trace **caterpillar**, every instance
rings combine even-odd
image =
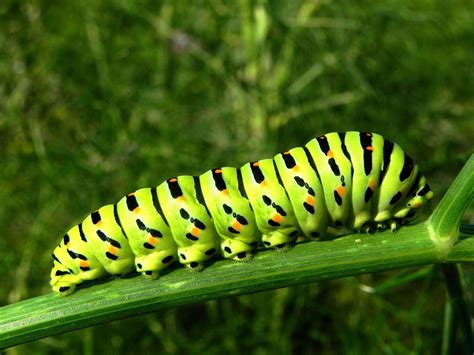
[[[299,238],[322,239],[331,230],[375,231],[389,228],[393,230],[413,219],[434,195],[419,169],[401,147],[378,134],[366,132],[327,133],[311,140],[304,147],[297,147],[278,154],[272,159],[264,159],[247,163],[240,168],[222,167],[209,170],[198,176],[179,176],[170,178],[156,187],[140,189],[125,196],[117,203],[104,206],[93,212],[66,233],[52,254],[53,264],[50,283],[54,292],[66,295],[71,294],[84,281],[97,279],[109,274],[120,276],[135,271],[152,278],[157,277],[162,270],[174,262],[178,262],[193,270],[200,270],[206,260],[219,255],[224,258],[241,261],[249,260],[256,248],[285,248]]]

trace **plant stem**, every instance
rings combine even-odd
[[[446,317],[451,324],[445,325],[445,329],[452,328],[450,332],[454,332],[456,324],[459,324],[461,330],[464,338],[464,349],[466,354],[474,354],[474,336],[472,332],[471,319],[470,313],[465,293],[460,267],[455,264],[445,264],[441,266],[444,277],[450,304],[451,305],[446,311],[454,313],[450,317],[448,314]]]

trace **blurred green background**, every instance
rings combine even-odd
[[[52,249],[66,230],[95,208],[118,200],[126,193],[141,187],[157,185],[165,178],[181,174],[198,174],[217,165],[237,166],[254,159],[269,157],[281,150],[306,143],[310,138],[332,131],[357,130],[377,132],[399,143],[420,165],[435,192],[437,202],[474,149],[474,5],[472,1],[408,0],[358,1],[157,1],[99,1],[1,0],[0,9],[0,306],[51,292],[48,283]],[[436,268],[429,267],[361,276],[205,303],[137,317],[38,341],[12,349],[8,353],[130,353],[134,352],[232,354],[247,352],[258,354],[320,353],[325,354],[394,354],[439,353],[445,297],[442,279]],[[397,282],[401,277],[417,273],[422,276],[409,283]],[[472,287],[473,267],[465,272]],[[474,222],[472,209],[464,218]]]

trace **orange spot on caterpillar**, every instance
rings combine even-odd
[[[289,155],[290,154],[289,151],[286,151],[282,153],[285,155]]]
[[[327,157],[332,158],[334,157],[334,152],[332,150],[328,150],[327,155],[326,153]]]
[[[339,195],[339,196],[343,197],[345,194],[346,189],[342,186],[340,186],[336,188],[336,190]]]
[[[89,262],[86,260],[80,260],[80,264],[79,262],[80,267],[87,267],[89,266]]]
[[[134,193],[130,193],[126,196],[134,196]]]
[[[175,178],[170,178],[172,179],[167,180],[172,183],[177,182],[177,179]]]
[[[111,245],[109,245],[108,250],[109,253],[115,255],[117,255],[118,250],[119,249]]]
[[[231,226],[234,229],[238,231],[242,231],[241,230],[243,227],[243,225],[239,222],[236,220],[235,219]]]
[[[103,224],[103,221],[101,220],[99,221],[95,224],[99,229]]]
[[[273,216],[272,220],[273,218],[273,221],[280,223],[283,219],[282,215],[278,213],[277,213]]]
[[[218,174],[222,174],[222,170],[220,169],[216,169],[215,168],[214,173]]]
[[[376,184],[375,180],[371,179],[369,182],[369,185],[368,186],[373,190],[375,190]]]
[[[252,166],[257,167],[261,164],[258,162],[254,162],[252,165]]]
[[[201,231],[199,228],[195,227],[193,227],[191,231],[191,234],[196,237],[198,237],[200,235]]]
[[[132,211],[136,214],[140,213],[140,207],[137,207]]]
[[[367,145],[366,150],[373,151],[373,149],[374,151],[373,146],[368,146]]]
[[[306,203],[312,206],[314,205],[314,199],[311,195],[307,195],[306,199],[305,200]]]
[[[300,170],[298,165],[296,165],[291,169],[295,172],[296,172]]]
[[[185,200],[184,196],[180,196],[175,199],[181,202],[184,202]]]
[[[148,236],[147,242],[153,246],[154,246],[158,243],[158,239],[154,237],[150,234]]]
[[[229,192],[226,188],[225,190],[222,190],[221,193],[226,196],[230,195],[229,194]]]
[[[263,181],[259,184],[261,187],[266,187],[267,186],[267,182],[265,180]]]

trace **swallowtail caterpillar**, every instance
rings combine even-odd
[[[174,262],[178,262],[193,270],[201,269],[205,261],[216,256],[239,261],[248,260],[257,248],[284,248],[300,238],[321,239],[328,233],[328,228],[358,231],[372,231],[390,228],[394,231],[399,226],[413,219],[434,195],[412,159],[396,144],[374,133],[346,132],[342,133],[329,133],[313,139],[305,145],[278,154],[273,158],[247,163],[240,168],[224,167],[209,170],[198,176],[179,176],[168,179],[156,187],[140,189],[125,196],[117,203],[104,206],[93,212],[66,233],[54,251],[50,283],[54,291],[64,295],[72,293],[76,286],[87,280],[98,279],[108,274],[123,275],[135,270],[149,277],[156,277],[160,271]]]

